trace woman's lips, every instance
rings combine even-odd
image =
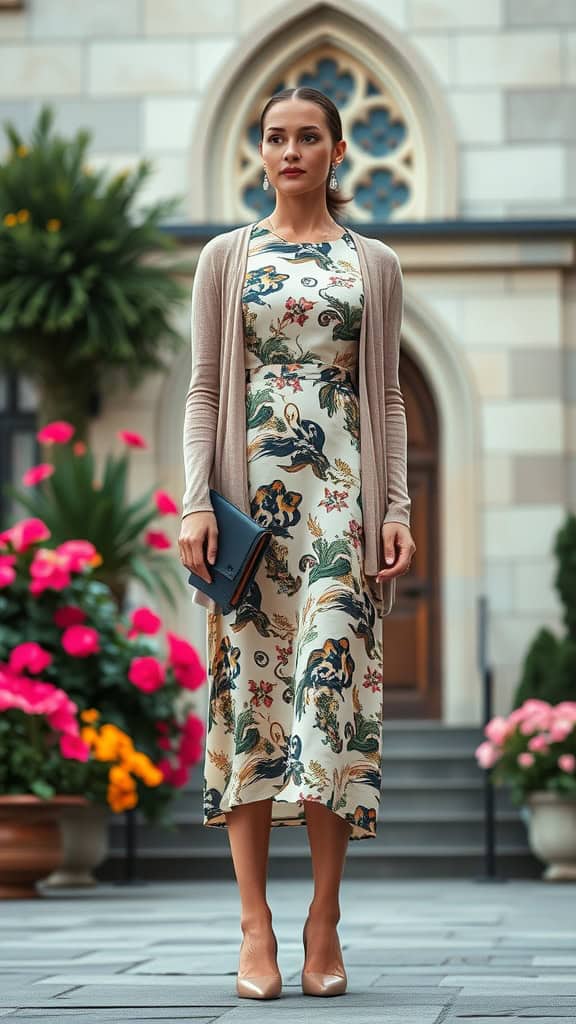
[[[306,173],[305,172],[299,169],[292,169],[290,170],[286,170],[280,173],[284,174],[282,175],[291,176],[298,176],[304,173]]]

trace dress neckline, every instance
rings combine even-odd
[[[261,221],[254,224],[255,227],[264,227],[264,230],[288,244],[305,246],[303,245],[322,245],[327,243],[331,243],[339,241],[348,235],[348,231],[345,229],[341,235],[331,239],[325,239],[322,241],[312,241],[306,240],[302,241],[298,240],[288,240],[284,238],[271,228]]]

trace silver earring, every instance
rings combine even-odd
[[[270,186],[269,180],[267,176],[267,173],[265,171],[262,186],[264,190],[268,190]]]
[[[331,173],[329,181],[329,188],[333,190],[338,190],[339,186],[338,180],[335,173],[335,164],[331,164]]]

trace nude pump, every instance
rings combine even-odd
[[[236,990],[239,997],[262,999],[276,998],[281,994],[282,986],[282,978],[280,972],[276,974],[260,975],[253,975],[242,977],[237,976],[236,981]],[[278,950],[278,943],[275,935],[276,957]]]
[[[321,996],[334,996],[346,993],[347,983],[347,976],[343,963],[342,965],[342,974],[326,974],[319,972],[308,972],[303,969],[301,976],[301,984],[303,993],[308,995]],[[303,939],[305,954],[306,956],[306,924],[303,933]]]

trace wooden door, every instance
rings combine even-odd
[[[401,351],[399,376],[406,409],[408,436],[408,489],[411,499],[411,531],[417,548],[409,573],[397,578],[397,598],[392,612],[383,618],[384,719],[442,719],[440,647],[439,552],[438,481],[438,420],[434,401],[428,385],[415,363]]]

